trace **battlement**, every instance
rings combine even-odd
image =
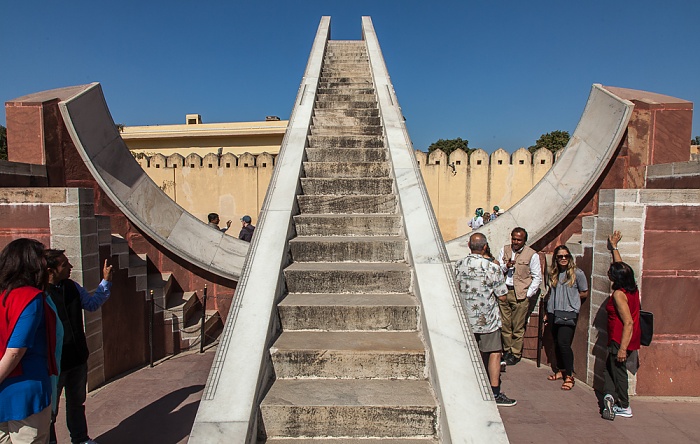
[[[166,156],[159,153],[133,153],[137,161],[144,170],[166,168],[180,169],[185,168],[197,169],[200,168],[254,168],[273,168],[277,156],[266,152],[256,155],[247,152],[237,156],[231,153],[217,154],[219,153],[209,153],[202,157],[196,153],[191,153],[186,156],[176,153]]]
[[[473,168],[495,166],[509,166],[532,165],[551,166],[555,160],[559,157],[561,149],[554,154],[549,150],[545,148],[539,148],[533,155],[525,148],[521,148],[510,154],[501,147],[489,156],[483,149],[478,149],[474,151],[469,155],[461,149],[453,151],[449,156],[439,148],[429,154],[422,151],[416,150],[415,155],[420,166],[436,166],[453,167],[457,170],[469,166]]]

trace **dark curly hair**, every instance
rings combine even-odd
[[[44,290],[47,282],[47,274],[46,263],[43,254],[45,247],[42,243],[35,239],[21,238],[11,242],[4,248],[0,254],[0,294],[4,293],[3,302],[3,306],[6,302],[7,298],[11,291],[17,288],[25,286],[29,286]]]
[[[634,272],[630,266],[624,262],[612,262],[608,271],[608,276],[612,283],[613,290],[623,289],[629,292],[633,292],[637,290],[637,285],[635,279]]]

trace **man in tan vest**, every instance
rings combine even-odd
[[[498,260],[505,276],[508,293],[505,301],[498,301],[502,320],[503,360],[507,365],[516,365],[522,357],[523,341],[530,298],[537,295],[542,278],[539,256],[533,249],[525,245],[528,236],[525,228],[517,227],[511,231],[511,244],[503,247],[499,253]]]

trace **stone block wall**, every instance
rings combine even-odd
[[[47,247],[64,250],[73,267],[71,278],[91,292],[95,290],[101,278],[101,270],[98,246],[97,223],[94,215],[92,190],[71,188],[32,188],[28,189],[10,188],[0,188],[0,248],[15,239],[22,237],[34,238],[43,242]],[[86,335],[90,347],[88,385],[91,389],[100,385],[105,381],[104,358],[101,309],[91,313],[86,313],[84,318]]]
[[[600,190],[599,216],[584,219],[586,228],[582,236],[583,251],[592,251],[591,293],[588,310],[591,321],[587,334],[586,381],[597,388],[601,388],[604,363],[607,352],[607,320],[604,305],[611,291],[607,270],[611,261],[611,255],[607,248],[607,236],[614,230],[620,230],[624,236],[619,246],[622,259],[634,269],[639,288],[643,308],[655,313],[655,337],[650,347],[642,347],[638,354],[639,370],[630,369],[630,392],[645,395],[700,396],[700,385],[696,381],[695,375],[700,368],[700,322],[697,317],[700,306],[696,291],[700,283],[700,253],[694,246],[700,231],[697,225],[700,215],[700,190],[690,190]]]

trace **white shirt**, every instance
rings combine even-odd
[[[530,276],[532,277],[532,281],[527,290],[527,298],[532,297],[537,291],[542,281],[541,266],[539,256],[536,252],[530,260],[529,266],[530,270]],[[499,253],[498,259],[501,269],[506,276],[506,285],[513,286],[513,277],[512,273],[509,273],[505,263],[504,256],[504,246]],[[516,252],[514,250],[510,259],[514,260]]]
[[[468,226],[475,230],[479,228],[484,225],[483,219],[484,218],[480,216],[472,219],[468,222]]]

